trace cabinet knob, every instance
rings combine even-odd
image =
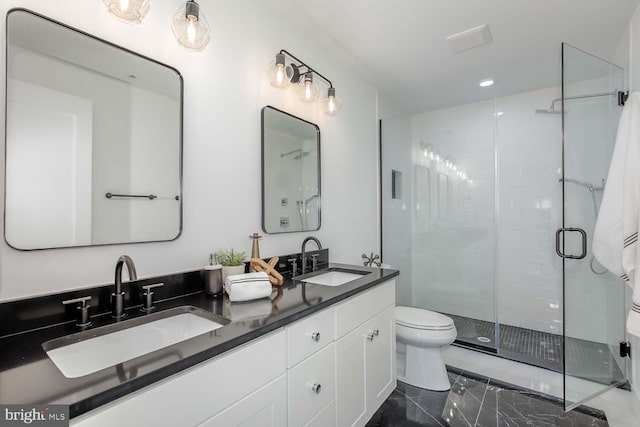
[[[321,384],[316,384],[318,383],[314,384],[313,384],[311,388],[314,393],[319,394],[321,391]]]
[[[320,338],[320,332],[314,332],[310,335],[313,342],[319,342]]]

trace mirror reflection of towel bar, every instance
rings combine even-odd
[[[108,193],[104,194],[106,198],[110,199],[115,197],[116,198],[146,198],[150,200],[155,200],[158,196],[152,194],[146,195],[138,195],[118,194]]]

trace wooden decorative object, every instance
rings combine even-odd
[[[270,259],[268,263],[258,258],[253,258],[250,260],[250,264],[252,271],[259,272],[265,271],[268,274],[270,283],[274,286],[281,286],[284,282],[284,278],[280,273],[276,271],[275,266],[279,260],[278,256]]]

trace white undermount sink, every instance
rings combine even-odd
[[[333,270],[327,272],[316,275],[308,278],[302,279],[304,283],[315,284],[326,286],[339,286],[352,281],[360,278],[364,275],[369,274],[366,272],[349,272]]]
[[[124,362],[222,327],[229,321],[192,306],[184,306],[124,321],[45,342],[43,347],[49,357],[67,378],[81,377]]]

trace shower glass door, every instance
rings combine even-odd
[[[626,361],[619,357],[619,343],[625,340],[625,291],[623,282],[604,269],[592,256],[591,247],[594,228],[604,189],[615,140],[618,122],[622,109],[618,104],[617,92],[624,88],[624,73],[623,69],[564,43],[562,49],[563,68],[562,84],[563,96],[561,104],[563,115],[563,172],[560,180],[563,185],[563,229],[558,230],[558,253],[563,256],[564,292],[564,384],[565,408],[570,409],[613,386],[625,381]]]

